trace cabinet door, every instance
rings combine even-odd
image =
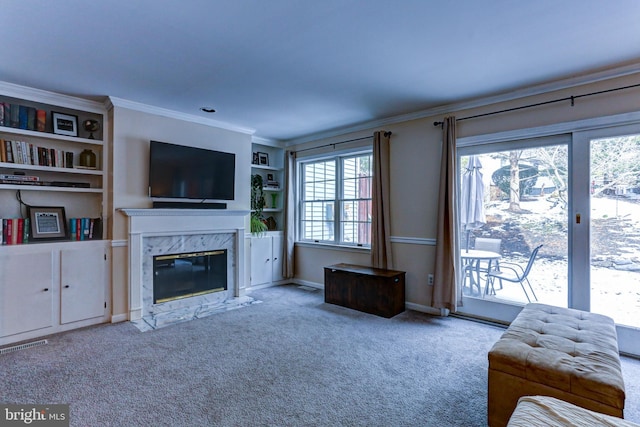
[[[251,285],[254,286],[271,282],[272,278],[272,239],[269,235],[264,237],[255,237],[251,238]]]
[[[61,323],[64,324],[105,315],[105,258],[104,249],[91,248],[88,250],[62,250],[60,255],[61,269]]]
[[[272,238],[272,256],[273,260],[272,265],[272,281],[278,281],[283,280],[282,267],[283,245],[283,236],[279,235],[273,235]]]
[[[54,285],[52,255],[50,251],[41,253],[17,254],[0,256],[0,336],[6,336],[53,326],[53,303]]]

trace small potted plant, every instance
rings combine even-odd
[[[263,179],[260,174],[255,174],[251,176],[251,206],[250,229],[252,234],[260,235],[267,231],[267,226],[263,220],[262,214],[265,204]]]

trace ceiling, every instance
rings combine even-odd
[[[538,0],[534,1],[488,0],[115,0],[88,2],[84,0],[14,0],[3,2],[0,15],[0,81],[93,99],[111,96],[255,130],[255,136],[284,141],[497,94],[640,61],[640,0]],[[217,113],[206,115],[199,107],[213,107]]]

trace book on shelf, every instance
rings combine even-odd
[[[41,179],[37,176],[30,175],[8,174],[0,174],[0,179],[4,180],[23,181],[38,181]]]
[[[10,104],[10,126],[16,128],[20,127],[19,126],[19,105],[15,104]]]
[[[35,130],[36,128],[36,108],[32,107],[27,107],[27,127],[25,127],[29,130]]]
[[[69,239],[78,241],[85,240],[92,240],[101,239],[102,233],[101,222],[101,218],[95,218],[84,217],[80,218],[69,218]]]
[[[36,112],[36,130],[40,132],[45,132],[46,126],[46,112],[47,111],[38,109]]]
[[[30,234],[30,222],[28,218],[4,218],[0,220],[0,227],[1,243],[4,245],[14,245],[28,243]]]
[[[4,140],[0,139],[0,162],[53,167],[68,168],[73,168],[73,152],[67,152],[60,149],[38,146],[34,144],[21,141]]]
[[[25,129],[25,131],[28,127],[28,107],[21,105],[18,106],[19,116],[19,123],[18,127],[21,129]]]
[[[0,102],[0,126],[5,126],[4,109],[4,103],[2,102]]]

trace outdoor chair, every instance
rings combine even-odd
[[[501,262],[501,270],[499,271],[493,269],[487,273],[487,289],[491,289],[493,293],[495,293],[494,284],[495,279],[516,283],[520,284],[528,301],[531,302],[531,299],[525,286],[525,282],[536,302],[538,300],[528,278],[530,272],[538,252],[543,245],[539,245],[532,252],[525,268],[520,265],[515,263],[505,262]]]
[[[501,239],[489,238],[483,238],[479,237],[475,239],[474,249],[478,250],[482,250],[489,251],[501,254]],[[484,261],[480,261],[479,271],[483,273],[488,273],[489,262]],[[491,268],[493,270],[500,270],[500,265],[499,260],[492,261]],[[503,289],[502,281],[503,280],[499,279],[499,289]]]

